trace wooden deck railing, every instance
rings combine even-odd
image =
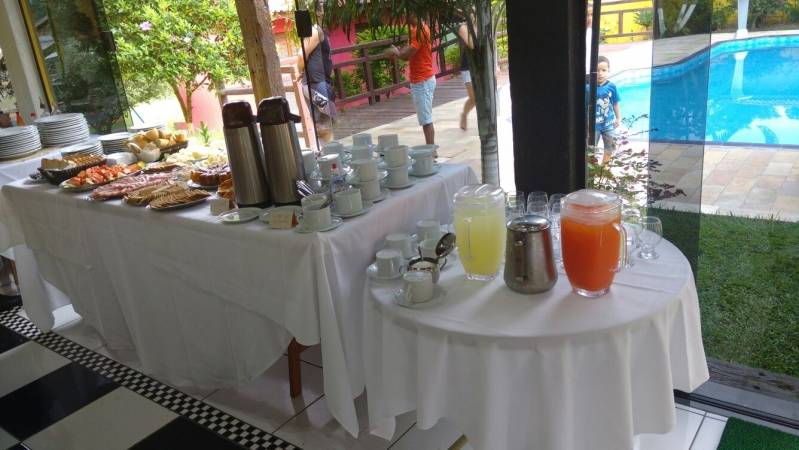
[[[404,45],[408,40],[408,36],[402,36],[395,39],[386,39],[343,47],[332,50],[331,54],[357,54],[359,57],[333,64],[336,99],[337,104],[345,103],[368,98],[370,105],[379,100],[380,95],[388,95],[395,90],[409,86],[409,81],[401,81],[399,63],[394,59],[390,59],[392,84],[376,87],[371,62],[388,59],[378,55],[368,55],[369,50],[392,45]],[[349,68],[355,66],[360,66],[365,78],[365,91],[347,97],[342,74],[345,68]],[[457,39],[442,41],[432,48],[438,60],[439,70],[435,77],[441,77],[459,71],[458,67],[446,68],[445,52],[448,47],[457,44]]]
[[[615,16],[615,21],[617,25],[618,33],[610,33],[602,34],[602,38],[617,38],[641,36],[651,36],[652,34],[651,26],[650,29],[638,32],[624,33],[624,18],[625,14],[633,13],[646,12],[646,11],[653,12],[653,8],[651,7],[635,7],[609,11],[602,11],[601,14],[602,18]],[[641,3],[641,0],[618,0],[620,1],[608,2],[603,2],[603,7],[608,6],[614,6],[628,4],[637,4]]]

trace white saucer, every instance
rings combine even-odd
[[[384,160],[378,164],[378,169],[381,170],[386,170],[389,168],[397,168],[402,167],[401,165],[395,166],[388,166],[387,162]],[[413,161],[409,155],[406,163],[405,166],[409,168],[413,165]]]
[[[367,202],[365,201],[361,210],[356,212],[347,214],[343,214],[339,213],[334,210],[332,212],[333,217],[338,217],[346,219],[356,217],[367,213],[372,207],[372,202]]]
[[[393,186],[386,183],[386,187],[389,189],[395,190],[399,190],[408,188],[412,186],[416,183],[414,180],[409,180],[409,182],[403,185],[397,186]]]
[[[272,208],[264,212],[260,215],[259,220],[269,225],[270,225],[269,219],[271,212],[294,210],[295,216],[299,219],[302,213],[302,208],[298,206],[287,205],[289,206],[283,206]]]
[[[395,304],[399,306],[411,309],[425,309],[435,307],[443,304],[446,298],[446,293],[443,288],[436,285],[434,288],[434,297],[429,301],[421,303],[407,303],[405,297],[405,289],[401,288],[394,291],[394,295],[393,299]]]
[[[411,170],[409,174],[411,176],[418,178],[428,177],[434,175],[438,173],[441,167],[441,165],[437,163],[434,163],[432,171],[428,173],[424,174],[417,174]]]
[[[373,203],[377,203],[384,200],[387,196],[389,191],[388,188],[382,187],[381,190],[380,195],[377,197],[367,201],[371,201]]]
[[[345,181],[349,184],[355,185],[359,185],[363,182],[357,178],[354,173],[352,173],[347,175]],[[376,180],[381,182],[388,177],[388,173],[386,170],[377,170],[377,176]],[[374,181],[373,179],[368,181]]]
[[[332,230],[337,228],[343,223],[343,219],[339,217],[332,217],[331,224],[328,226],[321,229],[315,230],[306,229],[301,219],[298,226],[294,228],[295,231],[302,234],[307,234],[317,232],[324,232]]]
[[[400,269],[400,273],[392,277],[383,277],[379,276],[377,268],[376,263],[372,263],[367,269],[367,274],[373,279],[380,281],[384,281],[395,280],[403,276],[407,268],[403,265]]]
[[[227,224],[233,224],[249,222],[258,218],[261,213],[261,209],[249,207],[251,208],[236,208],[221,214],[219,217],[220,221]]]

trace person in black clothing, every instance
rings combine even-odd
[[[320,144],[329,142],[333,140],[333,122],[336,118],[335,95],[332,82],[333,65],[329,40],[321,26],[323,14],[323,7],[317,2],[316,12],[317,16],[317,24],[313,27],[312,36],[303,39],[304,52],[307,56],[307,72],[306,68],[306,62],[302,54],[298,55],[298,66],[302,76],[305,96],[310,103]]]

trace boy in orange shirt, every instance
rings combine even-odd
[[[410,28],[410,37],[409,44],[400,49],[393,45],[385,51],[383,56],[389,58],[398,58],[409,62],[411,92],[419,123],[423,127],[426,144],[434,144],[435,133],[432,114],[433,97],[436,86],[436,78],[433,70],[432,47],[432,41],[429,27],[421,22],[421,32],[416,31],[420,21],[415,17],[410,17],[408,21]]]

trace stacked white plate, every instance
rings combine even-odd
[[[102,146],[103,152],[108,155],[109,154],[128,151],[125,145],[126,142],[131,135],[129,132],[120,132],[118,133],[109,134],[98,137],[98,139]]]
[[[165,128],[166,124],[162,122],[152,122],[148,123],[144,123],[130,128],[130,131],[134,133],[141,131],[148,131],[153,128],[158,129]]]
[[[20,126],[22,127],[0,128],[0,160],[9,160],[25,156],[34,153],[42,148],[38,131],[35,126]]]
[[[44,117],[36,120],[35,124],[38,128],[43,146],[58,146],[74,144],[81,142],[89,138],[89,127],[83,114],[77,113],[67,113]]]
[[[61,153],[62,157],[71,156],[86,156],[103,155],[103,149],[101,143],[95,139],[91,139],[83,142],[68,146],[61,149]]]

